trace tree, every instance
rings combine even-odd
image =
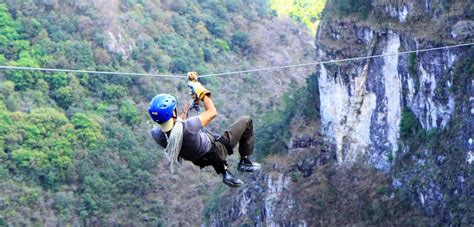
[[[352,13],[356,13],[360,14],[366,17],[372,8],[372,0],[332,0],[335,5],[337,10],[343,14]]]
[[[9,135],[11,131],[11,126],[13,123],[8,113],[6,106],[2,100],[0,98],[0,160],[4,159],[5,154],[3,153],[5,148],[5,135]],[[1,95],[0,97],[3,98]]]
[[[135,107],[134,103],[130,101],[128,101],[121,104],[119,110],[119,115],[121,119],[122,119],[128,124],[132,126],[136,125],[136,124],[140,123],[141,119],[140,120],[140,115],[138,111]]]
[[[210,49],[211,48],[205,48],[203,49],[204,57],[205,62],[209,62],[208,63],[212,61],[213,57],[212,52]],[[0,61],[1,63],[1,58]]]
[[[269,3],[272,10],[278,15],[284,15],[289,16],[293,19],[302,23],[311,30],[314,35],[316,33],[317,25],[319,22],[321,13],[325,7],[326,3],[326,0],[300,0],[296,1],[278,0],[270,0]]]
[[[73,162],[73,144],[76,138],[73,127],[69,122],[66,116],[62,113],[50,108],[33,109],[30,114],[22,114],[15,117],[16,121],[12,126],[12,130],[20,134],[18,138],[20,141],[19,146],[11,146],[12,151],[11,160],[19,172],[34,180],[38,181],[43,185],[47,187],[55,187],[59,182],[64,181]]]
[[[1,3],[0,6],[0,36],[4,36],[7,40],[11,41],[15,40],[19,38],[19,35],[16,29],[17,26],[15,22],[11,16],[5,3]],[[3,44],[5,43],[0,43],[0,45]]]
[[[245,32],[241,31],[237,31],[237,32],[233,34],[231,40],[233,49],[237,48],[241,49],[243,51],[248,51],[250,48],[251,47],[249,39],[249,34]]]
[[[52,89],[58,89],[60,88],[68,85],[69,79],[67,74],[63,72],[61,72],[57,73],[44,75],[46,80],[49,84]]]
[[[72,118],[71,121],[74,126],[76,134],[78,138],[78,143],[75,145],[79,147],[84,147],[90,149],[94,149],[99,148],[100,142],[104,140],[104,136],[102,134],[102,128],[98,122],[92,118],[83,113],[75,113]]]
[[[95,67],[94,56],[90,43],[85,41],[67,41],[61,45],[61,50],[60,55],[66,57],[67,61],[66,65],[62,65],[63,67],[70,68],[78,68],[87,69]]]
[[[213,43],[215,47],[219,49],[221,51],[222,51],[226,52],[230,50],[230,48],[228,44],[225,40],[219,39],[215,39]]]
[[[303,113],[304,113],[306,117],[318,118],[319,117],[320,107],[319,86],[318,76],[316,74],[312,74],[306,78],[306,94],[303,94],[303,98],[306,100],[305,105],[303,109]]]
[[[205,17],[204,22],[208,31],[212,34],[217,37],[224,37],[225,33],[225,29],[226,25],[225,22],[218,19],[210,15]]]
[[[404,108],[402,112],[400,124],[400,134],[401,138],[405,138],[406,139],[410,138],[415,137],[420,130],[422,130],[422,127],[417,118],[415,114],[408,108]]]
[[[72,88],[73,87],[67,86],[63,87],[61,87],[53,92],[52,95],[55,100],[60,107],[64,109],[67,109],[73,103],[74,99],[74,92]]]
[[[17,90],[24,90],[31,87],[35,84],[38,79],[43,77],[43,73],[31,71],[22,71],[17,70],[13,71],[7,71],[6,75],[8,79],[14,82]],[[19,60],[13,66],[28,67],[32,67],[36,68],[40,67],[37,61],[26,51],[21,51]]]
[[[182,58],[178,58],[174,60],[173,60],[170,67],[171,72],[176,73],[182,73],[190,71],[190,63],[186,60],[188,59]]]
[[[127,92],[127,90],[125,87],[118,85],[111,84],[107,84],[104,88],[104,97],[109,100],[116,100],[126,96]]]

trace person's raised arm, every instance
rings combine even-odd
[[[206,111],[205,111],[200,114],[199,113],[199,118],[202,124],[202,127],[206,127],[217,115],[217,111],[211,98],[207,95],[205,95],[202,101],[203,101]]]
[[[189,72],[188,75],[188,80],[189,80],[188,84],[193,90],[196,95],[196,99],[203,102],[206,111],[205,111],[198,115],[201,122],[203,127],[207,126],[217,115],[217,111],[211,98],[211,94],[202,84],[198,82],[198,76],[196,72]]]

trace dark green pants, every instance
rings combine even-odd
[[[227,140],[231,148],[235,148],[238,143],[239,147],[239,153],[241,157],[251,155],[253,152],[254,138],[253,127],[253,123],[251,118],[247,116],[241,116],[231,125],[229,129],[224,132],[221,136]],[[226,164],[226,160],[229,154],[227,148],[222,142],[216,141],[211,135],[210,137],[213,144],[210,153],[208,157],[210,160],[212,165],[218,174],[224,172],[224,167]]]
[[[253,151],[254,139],[253,127],[253,123],[251,118],[247,116],[242,116],[237,119],[231,126],[228,130],[225,131],[222,135],[229,143],[233,149],[239,143],[239,153],[241,157],[251,155]],[[224,145],[216,140],[215,146],[217,147],[217,151],[218,155],[221,160],[226,160],[228,154],[226,149]]]

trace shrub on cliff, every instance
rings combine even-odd
[[[372,8],[372,0],[329,0],[327,4],[328,5],[330,9],[335,10],[338,14],[342,15],[351,14],[359,14],[365,17],[368,16],[368,15]]]
[[[284,152],[288,149],[286,145],[290,137],[289,124],[296,115],[301,115],[308,121],[320,118],[319,117],[319,96],[318,79],[316,74],[311,74],[306,80],[306,85],[299,88],[298,89],[295,83],[291,83],[289,91],[283,95],[283,108],[274,111],[264,116],[260,125],[256,130],[256,137],[259,138],[256,142],[257,157],[262,158],[268,155]]]

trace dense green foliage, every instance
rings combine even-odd
[[[290,1],[284,0],[270,0],[269,3],[272,9],[279,15],[284,15],[289,16],[294,19],[304,24],[315,34],[317,29],[318,24],[320,19],[321,13],[324,8],[326,0],[294,0]]]
[[[408,71],[410,75],[413,78],[414,82],[415,90],[417,92],[420,86],[420,80],[418,70],[417,57],[416,53],[410,53],[408,56]]]
[[[163,224],[162,215],[165,209],[157,194],[164,189],[164,182],[157,182],[155,175],[159,168],[160,155],[159,150],[149,136],[145,103],[165,86],[174,90],[182,87],[168,81],[153,81],[137,77],[34,72],[30,71],[7,70],[0,72],[0,192],[0,224],[25,225],[41,224],[44,220],[44,213],[50,208],[59,218],[59,226],[78,222],[87,225],[101,225],[113,219],[112,223],[135,223],[147,221],[151,226]],[[229,57],[242,58],[254,50],[246,26],[241,25],[235,30],[236,24],[231,18],[243,18],[247,21],[255,21],[270,16],[265,1],[232,0],[217,4],[213,1],[169,1],[165,3],[146,1],[113,1],[105,5],[91,1],[27,1],[0,1],[0,64],[14,66],[138,72],[183,73],[193,69],[203,73]]]
[[[400,126],[400,135],[402,139],[407,139],[411,137],[416,136],[421,129],[422,131],[422,127],[421,125],[414,114],[410,109],[406,108],[402,111]]]
[[[231,38],[231,41],[233,48],[237,48],[243,51],[248,51],[250,48],[251,47],[249,39],[249,34],[245,32],[239,31],[238,31],[234,33]]]
[[[341,15],[354,14],[362,15],[363,17],[367,17],[370,12],[371,12],[372,6],[372,0],[329,0],[328,3],[327,7],[329,13],[333,13],[336,12]]]
[[[418,146],[426,142],[434,141],[438,135],[437,129],[432,129],[428,131],[424,129],[414,113],[408,108],[404,108],[402,111],[400,125],[400,139],[407,142],[411,145],[411,149],[418,149]]]
[[[312,74],[307,79],[305,85],[299,88],[294,83],[290,84],[290,88],[288,90],[283,96],[283,106],[264,116],[263,116],[258,128],[256,130],[256,137],[259,138],[256,142],[256,149],[258,158],[266,157],[267,155],[281,153],[287,150],[287,144],[290,138],[290,125],[292,120],[296,115],[300,115],[304,117],[306,121],[311,121],[319,118],[319,89],[317,74]]]

